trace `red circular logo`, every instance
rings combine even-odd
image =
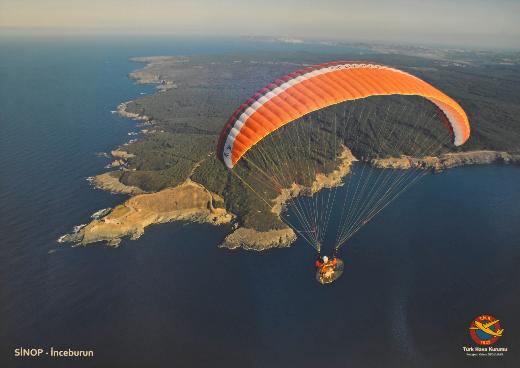
[[[502,335],[504,330],[501,328],[499,320],[494,317],[490,315],[480,315],[473,320],[470,325],[469,330],[472,340],[476,343],[480,345],[491,345],[497,342]]]

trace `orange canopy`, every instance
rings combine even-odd
[[[311,112],[346,101],[364,98],[376,95],[415,95],[424,97],[437,106],[444,115],[453,134],[454,144],[458,146],[466,142],[470,134],[470,126],[466,113],[457,102],[439,90],[422,80],[401,70],[377,64],[338,61],[314,66],[300,70],[278,80],[259,91],[238,108],[226,124],[221,133],[218,146],[218,155],[224,162],[228,168],[232,168],[236,163],[249,149],[266,136],[282,126]]]

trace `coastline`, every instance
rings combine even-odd
[[[110,171],[105,173],[94,176],[87,179],[95,188],[107,191],[114,194],[123,194],[136,195],[146,193],[146,192],[139,188],[134,186],[129,186],[124,184],[119,180],[121,175],[122,171]]]
[[[217,225],[229,223],[236,217],[222,208],[215,207],[213,203],[223,201],[217,194],[210,192],[202,186],[188,179],[183,183],[173,188],[168,188],[158,192],[135,195],[123,203],[115,207],[102,217],[94,218],[91,222],[72,233],[63,236],[60,242],[72,242],[80,246],[103,241],[112,246],[118,246],[123,238],[138,239],[144,232],[147,226],[175,221],[186,221],[212,224]]]
[[[520,164],[520,154],[516,155],[501,151],[479,150],[453,153],[447,153],[437,157],[432,156],[417,158],[405,156],[371,160],[370,164],[377,168],[406,169],[416,168],[421,169],[432,169],[436,171],[440,171],[451,168],[462,166],[489,164]]]
[[[228,235],[219,247],[233,249],[242,248],[246,250],[252,250],[259,251],[274,248],[290,247],[296,240],[297,236],[291,227],[286,227],[282,229],[275,229],[267,231],[260,231],[250,228],[240,227]],[[328,174],[318,174],[310,187],[307,187],[293,183],[291,187],[284,189],[280,195],[272,200],[273,205],[271,211],[279,217],[285,205],[291,199],[303,195],[310,196],[322,189],[335,187],[341,184],[343,179],[348,173],[353,162],[357,160],[346,146],[342,146],[342,151],[339,157],[340,162],[336,169]]]
[[[319,173],[311,185],[311,187],[307,187],[293,183],[291,187],[284,189],[280,195],[273,200],[272,212],[277,215],[280,215],[286,203],[292,198],[302,195],[311,196],[322,189],[328,188],[332,188],[336,186],[341,185],[343,177],[344,177],[349,173],[352,163],[357,160],[347,146],[342,145],[342,151],[339,157],[341,161],[335,170],[328,174]]]
[[[217,208],[213,205],[215,201],[222,203],[224,199],[209,191],[203,186],[188,179],[180,185],[153,193],[147,193],[136,187],[127,186],[121,183],[116,175],[119,171],[112,171],[93,177],[92,182],[97,188],[113,192],[133,195],[127,201],[86,225],[78,226],[73,233],[62,236],[59,242],[71,242],[82,245],[103,241],[112,246],[117,246],[123,237],[139,238],[150,225],[176,221],[188,221],[217,225],[230,223],[237,217],[222,208]],[[396,158],[375,159],[370,162],[375,168],[408,169],[412,168],[442,170],[462,166],[499,163],[512,164],[520,164],[520,155],[513,155],[505,152],[487,151],[469,151],[471,152],[450,153],[437,157],[414,158],[405,156]],[[296,241],[297,237],[294,231],[288,227],[266,231],[260,231],[245,227],[237,227],[228,234],[220,246],[222,248],[260,251],[275,248],[289,247]],[[341,161],[336,169],[327,175],[319,173],[310,188],[294,183],[273,200],[272,212],[279,215],[289,200],[301,195],[310,196],[322,189],[341,185],[343,178],[349,173],[352,163],[357,160],[345,145],[340,156]],[[116,157],[129,157],[124,151],[116,150]]]
[[[165,64],[169,64],[173,65],[179,63],[185,63],[189,61],[190,58],[174,56],[151,56],[149,57],[135,57],[130,59],[131,61],[139,63],[146,64],[143,68],[135,70],[129,73],[128,76],[138,84],[157,84],[156,88],[160,91],[164,91],[173,88],[177,88],[177,86],[173,80],[167,76],[163,76],[158,69],[162,68]]]
[[[121,205],[117,206],[101,218],[97,218],[86,225],[76,227],[72,233],[61,236],[58,242],[69,242],[81,245],[105,241],[109,246],[118,246],[122,238],[138,239],[150,225],[176,221],[188,221],[218,225],[231,223],[237,217],[221,208],[213,208],[213,200],[219,196],[209,191],[203,186],[188,179],[180,185],[153,193],[147,193],[140,188],[126,185],[120,182],[119,178],[124,169],[126,160],[134,156],[120,147],[111,151],[111,155],[122,169],[101,174],[88,179],[96,188],[119,194],[127,194],[133,196]],[[515,155],[505,152],[481,150],[446,154],[436,157],[428,157],[416,158],[404,156],[370,160],[370,164],[377,168],[408,169],[412,168],[431,169],[438,171],[461,166],[500,163],[507,164],[520,164],[520,155]],[[228,234],[220,245],[221,248],[251,250],[258,251],[291,246],[297,239],[295,232],[289,227],[264,231],[243,227],[237,227]],[[341,161],[336,169],[327,175],[319,173],[310,188],[294,183],[273,200],[272,212],[279,215],[288,201],[292,198],[302,195],[310,196],[322,189],[341,185],[343,178],[349,173],[352,163],[357,160],[348,148],[344,146],[340,157]],[[190,198],[198,198],[202,192],[207,194],[205,203],[195,201],[192,205],[185,203],[183,208],[171,208],[160,211],[153,211],[154,204],[178,202],[180,192],[189,193]],[[123,117],[150,123],[150,117],[126,111],[127,103],[123,103],[118,106],[118,113]],[[140,205],[141,201],[151,203],[149,207]],[[180,195],[181,200],[188,195]],[[222,198],[217,199],[222,202]]]
[[[148,116],[137,113],[132,113],[127,110],[128,104],[132,102],[133,101],[126,101],[128,102],[123,102],[118,105],[117,108],[117,114],[124,118],[127,118],[132,120],[141,121],[145,123],[151,123],[151,118]]]
[[[191,180],[191,174],[179,185],[155,192],[147,192],[138,187],[123,184],[120,180],[122,174],[127,170],[127,161],[135,156],[123,150],[127,142],[109,153],[114,159],[106,168],[119,168],[87,179],[97,188],[119,194],[126,194],[131,196],[128,200],[112,209],[108,209],[87,224],[75,227],[74,232],[61,236],[58,242],[69,242],[83,245],[103,241],[110,245],[117,246],[124,237],[138,239],[149,225],[177,221],[186,221],[210,223],[214,225],[227,224],[236,219],[235,215],[215,206],[215,202],[223,203],[224,199],[211,192],[202,185]],[[412,168],[442,170],[458,166],[499,163],[512,164],[520,164],[520,155],[511,154],[506,152],[481,150],[446,154],[436,157],[428,157],[416,158],[404,156],[370,160],[369,164],[379,168],[406,169]],[[294,231],[288,227],[264,231],[260,231],[250,228],[237,226],[226,237],[220,247],[231,249],[262,250],[280,247],[287,247],[294,243],[297,237]],[[310,196],[322,189],[341,185],[344,177],[349,173],[352,162],[357,160],[348,148],[344,146],[338,167],[329,174],[318,174],[309,188],[294,183],[290,188],[283,189],[280,195],[273,200],[272,212],[278,217],[289,200],[301,195]],[[163,63],[172,64],[188,62],[188,58],[160,56],[154,57],[132,58],[135,62],[145,63],[145,67],[129,73],[129,77],[139,84],[157,84],[158,93],[177,87],[173,80],[175,76],[162,76],[158,71]],[[117,105],[117,113],[122,117],[137,121],[146,126],[154,126],[153,118],[142,113],[128,111],[128,106],[135,101],[127,101]],[[155,130],[142,129],[141,134],[153,134]]]
[[[264,231],[264,232],[249,228],[240,227],[228,234],[220,246],[218,247],[232,250],[240,248],[246,250],[261,251],[274,248],[283,248],[291,246],[296,240],[297,236],[291,228],[287,227],[283,229]]]
[[[180,185],[153,193],[146,193],[139,188],[125,185],[119,181],[118,171],[111,171],[91,178],[93,185],[97,188],[116,193],[128,194],[133,196],[122,204],[104,213],[102,217],[95,217],[90,223],[76,228],[72,233],[61,236],[59,241],[85,245],[104,241],[111,246],[118,246],[123,238],[138,239],[150,225],[176,221],[188,221],[218,225],[231,223],[237,217],[224,209],[213,206],[215,201],[222,203],[223,199],[200,184],[188,179]],[[289,227],[264,231],[243,227],[237,227],[228,234],[220,246],[220,248],[253,250],[257,251],[290,246],[298,239],[295,232]],[[338,167],[329,174],[318,174],[310,188],[294,184],[273,200],[272,212],[279,215],[287,201],[300,195],[311,195],[322,189],[340,185],[344,176],[349,172],[352,162],[356,160],[348,148],[343,146]],[[112,151],[112,156],[123,159],[131,156],[120,149]]]

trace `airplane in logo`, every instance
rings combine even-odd
[[[504,330],[505,329],[500,329],[496,331],[491,330],[490,327],[499,322],[499,320],[494,320],[494,321],[486,323],[482,323],[478,321],[475,321],[475,327],[470,327],[470,329],[476,330],[480,330],[483,332],[496,337],[501,337]]]

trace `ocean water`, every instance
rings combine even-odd
[[[216,248],[229,228],[179,223],[150,227],[138,241],[124,240],[118,249],[101,246],[74,248],[59,245],[56,240],[75,225],[87,222],[94,211],[120,203],[126,198],[90,188],[86,178],[101,172],[109,160],[95,153],[109,151],[130,138],[127,133],[135,130],[135,123],[110,113],[119,103],[153,91],[153,87],[134,85],[126,74],[139,66],[127,60],[133,56],[227,52],[288,47],[262,44],[253,46],[242,40],[155,39],[1,40],[0,77],[0,363],[2,367],[140,366],[207,367],[311,367],[318,366],[408,367],[471,366],[489,364],[507,367],[519,366],[520,292],[520,167],[490,166],[460,168],[425,177],[358,233],[339,253],[346,265],[343,277],[326,288],[314,280],[314,251],[300,240],[291,248],[260,252],[232,251]],[[466,358],[461,346],[473,346],[467,330],[472,319],[479,314],[491,314],[499,318],[505,335],[496,345],[510,347],[504,358]],[[94,359],[14,358],[15,347],[41,347],[58,349],[93,349]]]

